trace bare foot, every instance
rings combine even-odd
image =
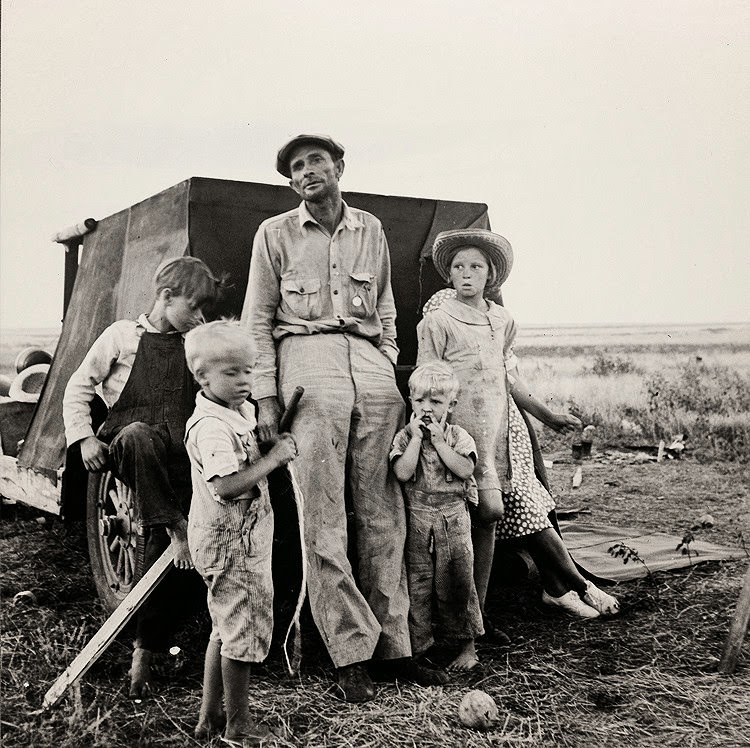
[[[151,672],[151,666],[152,651],[139,647],[135,647],[133,651],[130,674],[131,678],[129,694],[130,698],[137,700],[141,700],[146,698],[150,692]]]
[[[447,670],[452,671],[469,671],[478,665],[479,661],[476,652],[474,640],[468,640],[462,647],[452,662],[447,666]]]
[[[215,737],[220,735],[226,726],[226,716],[222,710],[214,714],[205,714],[201,713],[199,716],[199,721],[195,729],[194,733],[196,740],[201,740],[208,741]]]
[[[257,723],[248,723],[243,730],[228,732],[222,738],[222,742],[234,748],[253,748],[264,745],[266,739],[272,736],[271,730],[267,726]]]
[[[173,554],[173,562],[174,566],[180,569],[193,569],[194,566],[188,545],[187,536],[187,521],[183,518],[173,525],[165,527],[168,534]]]

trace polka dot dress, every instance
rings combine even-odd
[[[526,424],[513,400],[509,398],[510,455],[512,468],[513,493],[504,497],[505,507],[505,515],[497,526],[497,539],[504,540],[521,537],[552,527],[547,515],[555,506],[554,500],[537,478],[534,469],[532,448]]]

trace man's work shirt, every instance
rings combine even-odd
[[[342,219],[332,236],[314,219],[303,201],[300,207],[263,221],[255,236],[249,278],[242,319],[249,327],[257,347],[257,359],[254,371],[253,396],[258,399],[277,395],[275,342],[288,335],[344,332],[367,338],[395,365],[398,354],[396,339],[396,313],[390,279],[390,258],[386,238],[380,221],[368,212],[343,205]]]

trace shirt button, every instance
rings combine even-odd
[[[334,290],[333,293],[335,295],[339,294],[338,293],[338,290]]]
[[[335,262],[334,264],[333,262],[332,267],[335,269],[337,266]]]

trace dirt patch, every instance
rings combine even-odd
[[[278,653],[254,677],[250,695],[253,712],[280,732],[276,745],[287,746],[665,746],[740,746],[750,732],[750,643],[746,643],[738,673],[728,678],[712,672],[722,649],[747,561],[705,564],[617,587],[623,612],[618,619],[579,622],[559,617],[541,605],[539,588],[532,582],[492,590],[489,611],[514,639],[511,648],[480,645],[481,668],[445,687],[427,689],[381,682],[376,702],[354,707],[336,700],[331,685],[332,670],[309,626],[301,677],[285,677]],[[192,735],[200,699],[202,652],[207,630],[198,620],[181,635],[181,655],[160,658],[154,697],[139,705],[126,700],[126,685],[130,651],[128,634],[122,637],[57,708],[48,713],[38,712],[44,693],[105,618],[93,590],[80,531],[68,531],[54,519],[38,525],[33,512],[5,511],[0,521],[0,567],[2,571],[2,746],[198,746]],[[701,463],[685,460],[654,465],[609,465],[585,462],[581,488],[570,488],[573,464],[552,465],[551,476],[561,506],[589,506],[591,521],[625,524],[680,534],[699,516],[709,512],[716,522],[701,538],[734,546],[746,538],[749,494],[746,468],[736,463]],[[500,721],[485,735],[459,726],[456,707],[466,690],[479,687],[493,696],[500,710]],[[36,601],[13,603],[13,596],[24,589],[32,592]]]

